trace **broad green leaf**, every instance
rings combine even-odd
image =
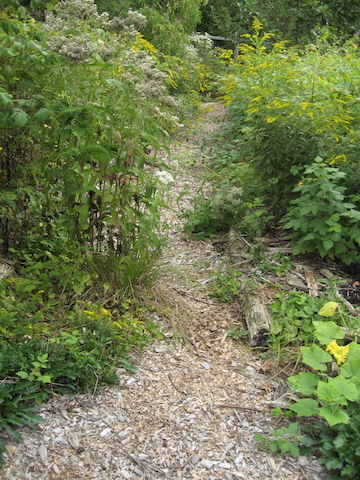
[[[17,127],[21,128],[22,127],[26,124],[28,120],[28,116],[26,112],[20,109],[15,109],[12,114],[10,118],[13,120]]]
[[[17,374],[20,378],[24,379],[28,378],[28,373],[24,371],[18,371],[20,372],[16,372],[16,376]]]
[[[326,322],[316,321],[312,322],[315,327],[314,335],[320,343],[324,345],[328,345],[331,341],[344,338],[345,334],[340,326],[331,321]]]
[[[345,397],[338,389],[335,385],[331,385],[330,382],[325,382],[319,381],[316,392],[318,399],[330,405],[347,405],[347,401]]]
[[[316,345],[312,345],[311,347],[301,347],[301,350],[303,358],[303,362],[313,368],[314,370],[325,371],[327,367],[326,363],[332,361],[332,356],[323,350],[323,349]]]
[[[340,375],[336,377],[330,377],[328,380],[328,385],[335,390],[337,390],[341,396],[343,396],[348,400],[353,402],[358,400],[358,391],[355,385],[349,380]]]
[[[12,98],[13,96],[5,91],[0,91],[0,105],[4,106],[8,104],[12,104]]]
[[[326,251],[330,251],[334,245],[333,241],[329,239],[322,241],[323,246]]]
[[[313,373],[309,372],[300,372],[298,375],[292,376],[287,379],[288,383],[291,385],[294,390],[304,395],[309,396],[313,394],[318,383],[319,379],[317,375]]]
[[[360,381],[360,358],[356,359],[348,359],[340,368],[341,375],[347,378],[357,377]]]
[[[332,408],[328,406],[323,406],[325,407],[321,407],[319,411],[319,415],[325,419],[331,427],[337,424],[341,423],[348,424],[349,422],[349,416],[343,411],[339,409],[332,409]]]
[[[308,398],[306,399],[301,399],[297,402],[289,407],[292,410],[300,416],[312,416],[318,414],[318,411],[319,405],[317,401],[313,399]]]
[[[51,383],[52,379],[50,375],[42,375],[41,378],[41,382],[44,383]]]
[[[329,302],[328,302],[322,307],[318,313],[320,315],[325,317],[329,317],[333,316],[336,312],[339,306],[339,304],[335,302],[331,301]]]
[[[52,113],[49,109],[45,108],[40,108],[36,114],[34,115],[34,119],[38,121],[39,123],[44,124],[51,115]]]
[[[351,342],[349,345],[349,351],[347,356],[347,360],[353,360],[360,359],[360,345],[354,342]]]

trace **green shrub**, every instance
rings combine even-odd
[[[359,226],[360,212],[352,203],[347,202],[344,193],[346,188],[338,185],[340,179],[346,175],[338,168],[329,166],[318,156],[312,165],[305,168],[304,176],[292,192],[297,193],[297,198],[291,201],[288,212],[283,219],[283,229],[293,229],[289,236],[293,247],[293,254],[318,252],[322,258],[328,256],[333,259],[338,257],[344,264],[349,264],[359,260],[360,230]]]
[[[241,284],[239,280],[239,272],[235,270],[230,270],[223,272],[217,272],[213,278],[210,287],[210,291],[209,296],[216,298],[221,302],[226,303],[233,301],[236,296],[239,295]]]
[[[189,210],[182,215],[186,220],[184,225],[186,230],[191,233],[196,235],[200,240],[210,236],[214,236],[221,231],[227,230],[236,220],[242,210],[241,201],[241,190],[237,187],[231,187],[226,189],[216,191],[214,195],[210,198],[203,197],[197,198],[193,201],[194,206],[193,210]]]
[[[355,146],[358,138],[360,115],[357,99],[360,92],[359,74],[360,64],[357,45],[349,43],[344,47],[321,49],[315,46],[300,55],[295,49],[286,49],[284,43],[276,43],[270,48],[271,34],[262,33],[262,24],[255,20],[253,35],[244,35],[247,43],[240,45],[242,54],[237,62],[230,66],[229,74],[224,80],[225,99],[230,105],[229,114],[230,138],[237,141],[238,156],[246,159],[252,165],[254,181],[261,180],[267,202],[278,219],[286,211],[290,200],[294,198],[293,186],[300,181],[301,166],[312,164],[314,157],[320,156],[327,161],[338,165],[345,161],[356,166],[359,162]]]

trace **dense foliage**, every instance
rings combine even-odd
[[[278,41],[286,39],[292,43],[301,43],[314,42],[318,36],[324,36],[333,40],[338,36],[358,35],[360,29],[359,0],[354,1],[314,0],[299,0],[295,2],[288,0],[274,0],[270,2],[262,0],[245,0],[241,2],[224,0],[210,0],[201,7],[202,21],[198,27],[200,31],[223,36],[239,42],[242,34],[249,31],[253,17],[257,16],[265,25],[266,30],[274,33]]]
[[[360,241],[359,217],[359,198],[356,186],[359,176],[359,165],[356,146],[358,141],[360,118],[358,105],[360,60],[357,45],[351,42],[340,48],[320,44],[301,54],[296,50],[286,48],[286,42],[276,42],[271,46],[272,34],[263,33],[262,25],[256,18],[253,33],[242,35],[245,41],[239,47],[242,54],[237,61],[230,60],[228,75],[223,78],[225,99],[229,106],[228,121],[222,130],[222,145],[225,138],[230,149],[223,146],[213,158],[213,167],[221,181],[217,185],[218,191],[212,199],[196,200],[194,212],[188,214],[188,229],[194,233],[211,234],[225,228],[232,222],[255,233],[254,223],[243,219],[249,215],[263,225],[281,220],[284,229],[291,229],[290,236],[295,254],[317,252],[323,257],[336,258],[347,264],[357,261]],[[228,201],[235,189],[237,200]]]
[[[13,268],[11,277],[0,281],[0,428],[21,441],[15,427],[34,426],[40,421],[33,408],[54,393],[93,391],[102,383],[115,383],[117,366],[133,369],[128,357],[131,347],[140,347],[161,334],[151,314],[137,301],[136,289],[152,279],[154,262],[164,242],[161,232],[160,209],[165,207],[166,179],[172,179],[157,152],[167,148],[169,139],[196,109],[203,93],[221,94],[229,107],[228,120],[212,144],[212,175],[217,180],[213,196],[199,195],[194,201],[194,210],[185,213],[187,230],[204,239],[234,224],[249,236],[260,236],[269,225],[283,228],[292,243],[294,254],[314,253],[347,263],[357,262],[360,241],[358,185],[360,174],[357,146],[359,139],[360,62],[357,38],[336,40],[335,34],[352,35],[359,29],[358,2],[308,0],[290,4],[288,0],[231,2],[191,0],[151,1],[72,0],[64,2],[33,0],[4,0],[0,12],[0,238],[2,254]],[[358,468],[358,450],[349,447],[351,436],[356,434],[360,356],[355,339],[347,360],[339,323],[321,322],[320,300],[291,292],[273,303],[274,328],[268,340],[279,350],[296,336],[306,365],[317,372],[288,380],[306,401],[295,404],[293,411],[300,416],[318,415],[330,423],[316,428],[308,442],[319,450],[327,468],[350,478]],[[230,301],[240,286],[234,272],[214,276],[211,295],[222,301]],[[232,50],[214,50],[210,38],[193,34],[202,17],[201,30],[231,38],[231,45],[240,41],[240,56],[234,60]],[[299,423],[274,432],[274,450],[297,452],[283,437],[298,438]],[[333,358],[345,360],[335,381],[327,370]],[[293,43],[312,41],[304,50],[290,48],[284,38]],[[257,261],[263,270],[272,266],[258,251]],[[252,15],[256,14],[274,34],[264,33],[263,24]],[[303,346],[315,338],[320,345]]]
[[[196,111],[201,93],[207,90],[209,68],[202,61],[212,62],[211,42],[188,38],[177,46],[181,59],[160,51],[139,32],[148,24],[145,14],[130,10],[121,17],[110,18],[107,13],[99,14],[94,0],[77,0],[59,3],[45,12],[42,2],[21,2],[8,0],[0,12],[0,226],[2,255],[7,257],[12,269],[11,277],[0,282],[0,368],[2,381],[0,387],[1,428],[20,440],[14,428],[23,425],[34,426],[40,420],[34,413],[34,402],[41,402],[53,394],[65,392],[95,391],[101,383],[115,383],[117,366],[133,369],[127,355],[132,346],[140,347],[161,335],[150,314],[137,300],[136,290],[152,279],[154,262],[163,244],[159,208],[165,206],[164,195],[172,178],[157,152],[167,149],[170,135],[179,129],[187,109]],[[27,11],[38,12],[38,23]],[[190,99],[187,108],[184,98],[187,94]]]

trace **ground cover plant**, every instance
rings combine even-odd
[[[324,298],[316,298],[316,304],[322,303],[322,307],[314,312],[314,301],[307,301],[303,294],[297,293],[297,298],[304,297],[297,308],[302,305],[307,321],[303,330],[299,323],[296,335],[296,343],[300,342],[301,363],[297,365],[297,373],[288,378],[287,382],[296,393],[297,399],[289,404],[288,410],[275,409],[273,414],[287,418],[283,427],[273,430],[270,435],[256,434],[254,438],[262,448],[296,455],[318,452],[320,462],[324,464],[328,472],[328,478],[352,478],[359,465],[359,450],[354,444],[354,438],[358,433],[358,410],[360,397],[359,368],[359,318],[350,316],[338,302],[330,301],[324,303]],[[272,334],[272,342],[277,334],[280,338],[289,331],[290,323],[282,321],[275,315],[275,328]],[[289,309],[289,320],[292,316],[296,322],[297,314]],[[286,301],[280,310],[286,311],[287,306]],[[292,422],[294,414],[299,418]],[[275,312],[279,311],[279,305],[276,305]]]

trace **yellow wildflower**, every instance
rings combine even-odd
[[[265,119],[267,123],[272,123],[276,121],[278,117],[276,116],[274,117],[268,117]]]
[[[83,312],[89,315],[95,315],[95,312],[86,310],[83,311]]]
[[[339,346],[336,341],[337,340],[334,340],[327,346],[326,351],[333,355],[338,365],[339,365],[345,362],[347,355],[349,351],[349,345],[343,346]]]
[[[261,30],[263,27],[263,23],[260,22],[257,17],[254,17],[253,23],[252,24],[252,28],[256,30]]]

